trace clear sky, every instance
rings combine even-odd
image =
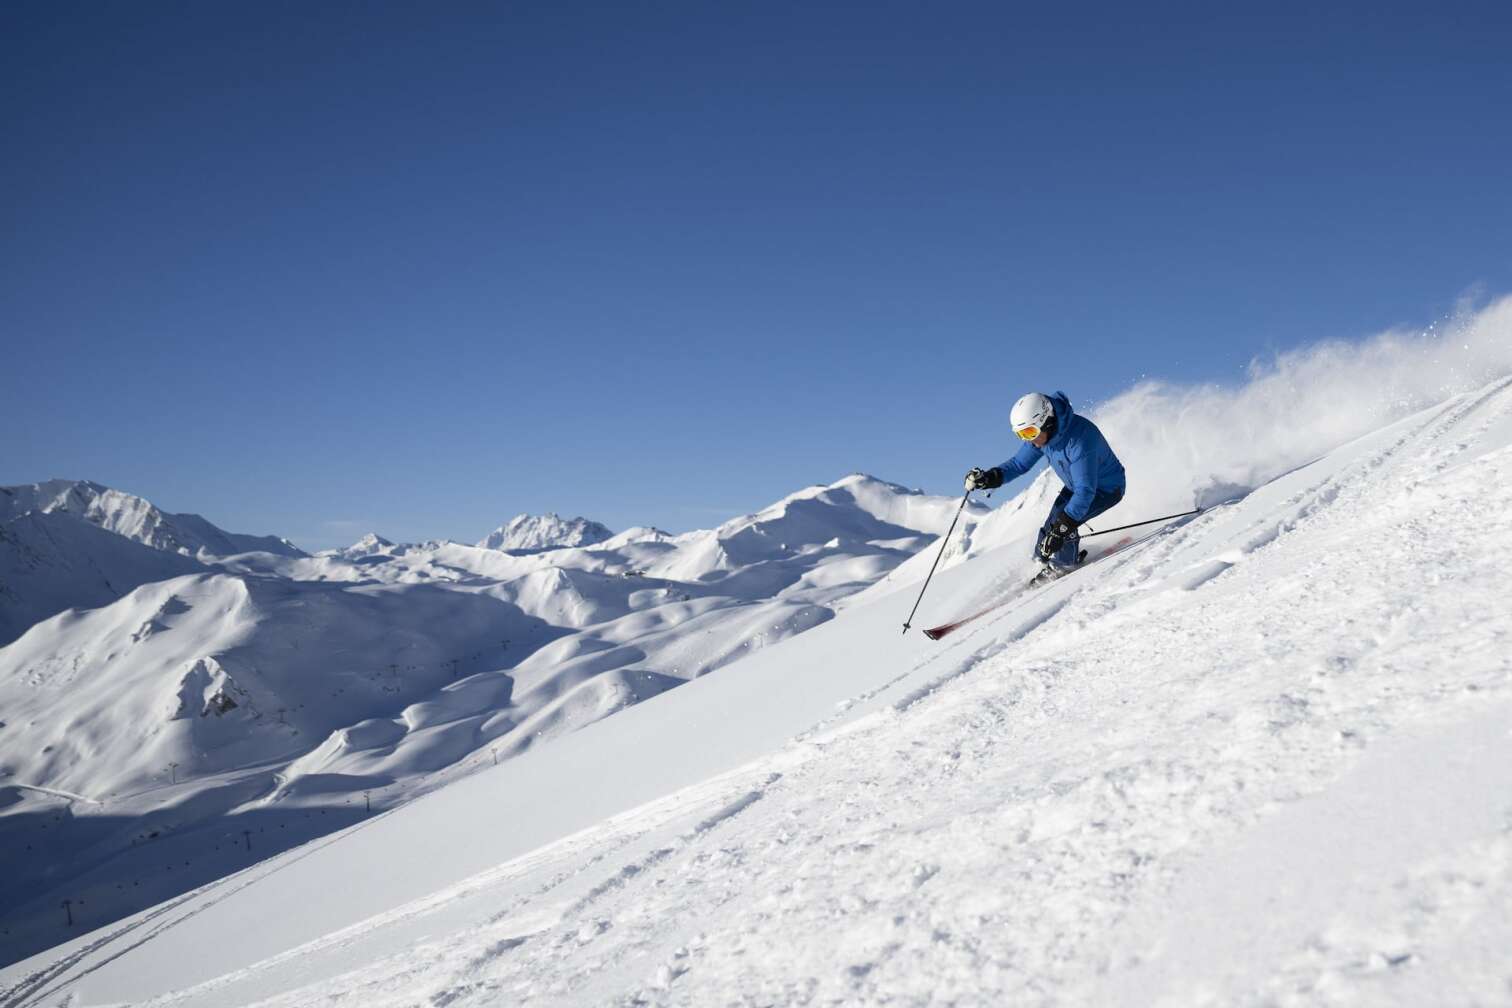
[[[1512,8],[1505,4],[1228,4],[558,3],[8,3],[0,12],[0,199],[0,392],[5,414],[0,483],[91,478],[241,532],[284,534],[309,549],[344,543],[372,527],[391,538],[476,540],[516,511],[582,513],[612,526],[703,527],[855,470],[940,493],[958,493],[962,471],[1009,455],[1008,407],[1023,390],[1064,388],[1078,404],[1109,398],[1141,377],[1233,382],[1251,358],[1313,341],[1435,322],[1467,293],[1512,291]]]

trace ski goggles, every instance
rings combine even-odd
[[[1024,427],[1015,429],[1015,433],[1022,439],[1026,441],[1032,441],[1039,437],[1041,430],[1038,426],[1033,425],[1029,425]]]

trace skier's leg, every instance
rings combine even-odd
[[[1061,549],[1057,551],[1051,562],[1057,567],[1072,567],[1080,562],[1080,534],[1078,528],[1072,530]],[[1113,491],[1104,491],[1096,494],[1084,522],[1109,510],[1122,500],[1125,491],[1120,489]],[[1047,525],[1060,515],[1059,508],[1053,510]]]
[[[1124,489],[1109,491],[1101,491],[1096,494],[1089,509],[1088,513],[1082,521],[1086,522],[1116,506],[1124,497]]]
[[[1073,528],[1053,557],[1052,562],[1056,567],[1075,567],[1079,561],[1079,544],[1080,538],[1078,530]]]
[[[1056,498],[1036,539],[1035,558],[1043,562],[1045,559],[1041,551],[1044,539],[1050,529],[1062,516],[1064,508],[1073,495],[1070,488],[1063,488]],[[1053,566],[1069,568],[1077,565],[1079,552],[1079,536],[1074,529],[1048,561]]]
[[[1073,530],[1049,562],[1058,567],[1074,567],[1079,561],[1080,557],[1079,528]],[[1083,523],[1111,509],[1122,500],[1125,491],[1121,488],[1116,490],[1098,492],[1094,497]],[[1063,488],[1040,531],[1036,544],[1036,556],[1040,557],[1039,548],[1048,529],[1060,516],[1065,505],[1072,495],[1069,488]]]

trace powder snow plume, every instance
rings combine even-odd
[[[1239,387],[1187,386],[1155,381],[1142,383],[1090,411],[1125,464],[1129,478],[1128,495],[1112,517],[1127,519],[1212,504],[1245,492],[1387,424],[1512,371],[1512,296],[1505,296],[1478,310],[1463,308],[1451,319],[1420,332],[1388,331],[1361,341],[1329,341],[1250,363],[1248,380]]]

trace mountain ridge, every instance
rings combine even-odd
[[[257,551],[290,556],[306,555],[288,540],[275,536],[255,536],[226,532],[197,514],[164,512],[146,499],[87,480],[53,479],[45,482],[0,486],[0,522],[8,521],[28,511],[71,513],[83,520],[151,548],[188,555],[210,554],[218,557]]]

